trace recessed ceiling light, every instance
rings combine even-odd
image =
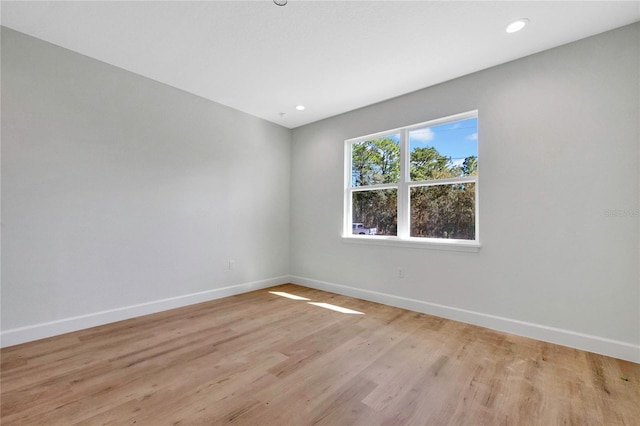
[[[305,106],[301,105],[299,105],[295,107],[297,111],[298,110],[301,111],[305,109]]]
[[[529,20],[525,18],[521,18],[509,24],[506,28],[506,32],[509,33],[513,33],[519,31],[525,27],[529,22]]]
[[[279,6],[285,6],[287,4],[287,0],[273,0],[274,3]]]

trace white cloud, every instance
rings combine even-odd
[[[473,140],[477,141],[478,139],[478,134],[476,133],[474,133],[470,135],[465,139],[469,140]]]
[[[459,159],[452,159],[450,163],[452,167],[462,167],[464,163],[465,159],[466,158],[463,158]]]
[[[411,130],[410,137],[411,141],[414,142],[427,142],[433,140],[435,136],[434,132],[429,128],[423,128],[425,129],[420,129],[412,131]]]

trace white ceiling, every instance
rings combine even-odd
[[[2,25],[214,101],[291,128],[368,105],[640,20],[640,1],[320,1],[290,0],[288,5],[279,8],[270,0],[248,1],[177,1],[76,1],[2,1],[0,11]],[[508,34],[503,30],[509,22],[523,16],[532,22],[520,33]],[[306,111],[295,111],[298,103],[307,106]]]

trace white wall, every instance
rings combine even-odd
[[[295,282],[454,318],[640,362],[639,185],[640,106],[640,23],[564,46],[294,130],[292,156],[291,270]],[[480,208],[481,250],[477,253],[467,253],[351,244],[341,240],[343,201],[343,143],[346,139],[475,109],[479,109]],[[631,217],[607,217],[607,210],[625,210]],[[405,267],[405,278],[396,278],[396,266]]]
[[[2,29],[2,317],[3,345],[254,288],[286,281],[289,267],[290,130],[5,28]],[[235,259],[235,270],[228,270],[228,259]]]

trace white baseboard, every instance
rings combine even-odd
[[[630,361],[640,363],[640,346],[605,338],[472,311],[337,284],[296,276],[282,276],[269,279],[241,284],[129,306],[4,331],[0,333],[0,347],[5,347],[132,318],[256,290],[290,282],[299,285],[340,294],[437,316],[561,345]]]
[[[628,343],[562,329],[481,313],[423,301],[382,293],[296,276],[290,276],[289,282],[299,285],[402,308],[484,327],[535,339],[638,363],[640,363],[640,345],[635,345]]]
[[[258,281],[239,284],[160,300],[113,309],[29,326],[12,329],[0,332],[0,347],[5,347],[93,327],[176,308],[230,296],[290,282],[288,276],[283,276]]]

